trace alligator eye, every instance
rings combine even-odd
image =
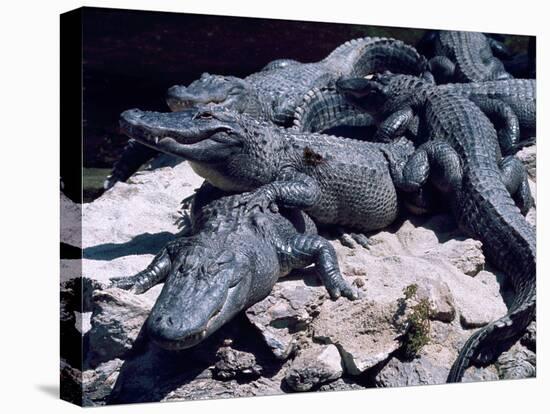
[[[200,111],[202,112],[197,112],[193,118],[194,119],[212,119],[213,117],[212,113],[209,111]]]
[[[236,88],[232,88],[228,93],[228,95],[239,95],[243,92],[243,88],[239,87],[234,87]]]

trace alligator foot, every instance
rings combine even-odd
[[[178,212],[179,216],[177,218],[174,223],[180,231],[178,237],[190,236],[192,231],[192,226],[191,215],[189,210],[194,198],[194,194],[184,199],[181,203],[181,207]]]
[[[159,253],[158,253],[146,269],[132,276],[111,278],[109,287],[114,287],[129,291],[135,294],[140,294],[145,292],[165,279],[169,272],[172,264],[168,250],[170,244]]]
[[[447,194],[454,188],[459,188],[462,177],[462,170],[460,158],[454,149],[445,141],[436,139],[421,145],[418,148],[408,160],[402,172],[402,175],[395,185],[400,189],[406,192],[413,192],[417,191],[430,181],[434,185],[435,189],[443,194]]]
[[[338,229],[339,233],[338,238],[342,245],[351,249],[355,249],[358,244],[365,249],[369,249],[371,244],[369,238],[365,235],[361,233],[348,233],[341,229]]]
[[[534,201],[530,189],[528,181],[528,175],[524,165],[516,156],[507,156],[500,160],[499,166],[502,174],[502,180],[513,199],[523,215],[526,215],[530,209],[534,205]]]
[[[333,246],[327,240],[320,236],[316,235],[303,235],[301,234],[289,240],[288,245],[282,246],[280,253],[286,255],[289,263],[297,268],[303,268],[305,263],[309,263],[313,262],[321,280],[333,300],[343,296],[351,300],[356,300],[359,296],[358,291],[349,283],[343,277],[339,269],[337,256]]]
[[[509,105],[497,99],[492,99],[484,97],[480,98],[471,97],[470,100],[474,102],[486,115],[493,123],[497,131],[499,143],[503,154],[509,154],[513,153],[520,139],[520,125],[518,117]]]

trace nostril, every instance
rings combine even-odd
[[[172,326],[173,326],[173,321],[171,317],[169,316],[167,319],[167,325]]]

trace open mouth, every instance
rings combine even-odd
[[[172,111],[174,112],[181,111],[187,109],[189,109],[201,104],[201,103],[194,100],[182,100],[176,97],[168,97],[166,100],[167,104]]]
[[[135,139],[140,142],[145,144],[154,145],[158,145],[160,141],[167,137],[161,134],[154,134],[141,127],[140,127],[129,121],[124,118],[120,120],[120,130],[126,135],[131,138]]]

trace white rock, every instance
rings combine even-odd
[[[342,360],[337,348],[333,345],[314,345],[301,351],[293,361],[285,376],[286,383],[293,389],[297,391],[306,391],[320,385],[340,378],[343,372],[342,364]]]
[[[352,301],[342,298],[336,301],[325,301],[319,310],[319,315],[312,323],[314,339],[323,343],[336,345],[342,358],[346,372],[352,375],[358,375],[388,358],[389,355],[400,347],[399,337],[404,333],[404,328],[394,321],[394,317],[397,311],[397,305],[381,305],[375,302],[363,299]]]
[[[60,193],[60,241],[75,247],[82,247],[82,206],[79,204],[74,202],[62,193]]]

